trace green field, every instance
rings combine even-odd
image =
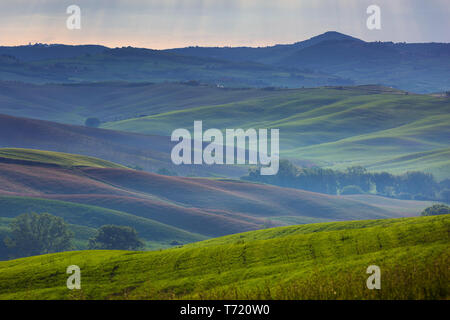
[[[39,150],[15,148],[0,148],[0,163],[2,158],[7,159],[23,161],[42,164],[51,164],[63,167],[84,167],[107,168],[125,168],[125,167],[114,163],[97,158],[72,154]]]
[[[74,244],[77,249],[87,249],[88,241],[102,225],[110,224],[131,226],[136,229],[149,248],[156,248],[170,247],[170,242],[175,241],[183,243],[191,242],[206,239],[206,237],[198,234],[188,232],[150,219],[119,211],[96,206],[80,204],[63,201],[34,198],[30,197],[0,196],[0,227],[5,235],[9,232],[8,226],[12,219],[23,213],[35,212],[38,213],[49,213],[62,218],[69,224],[69,228],[74,232]],[[4,237],[0,237],[1,242]]]
[[[450,136],[450,100],[446,98],[409,94],[391,89],[374,86],[363,86],[358,87],[285,90],[283,95],[250,99],[219,105],[213,105],[170,111],[145,117],[105,123],[102,127],[110,129],[168,136],[176,128],[192,129],[195,120],[203,120],[203,129],[216,128],[223,130],[227,128],[280,128],[280,152],[282,157],[294,160],[307,160],[322,166],[337,168],[343,168],[354,165],[361,165],[373,170],[384,170],[397,173],[409,170],[415,170],[433,173],[440,179],[450,178],[450,159],[448,155]]]
[[[192,129],[195,120],[203,120],[203,129],[216,128],[223,130],[230,128],[280,128],[280,156],[296,162],[340,169],[355,165],[362,165],[372,171],[388,171],[394,173],[403,173],[408,170],[424,171],[434,174],[439,181],[450,177],[450,159],[448,153],[450,137],[450,98],[443,96],[420,95],[380,86],[326,87],[289,89],[221,88],[210,86],[169,83],[153,84],[97,83],[73,85],[23,85],[3,84],[4,90],[0,94],[0,113],[17,116],[74,124],[83,124],[87,117],[97,117],[102,123],[102,128],[145,134],[158,135],[161,139],[151,139],[145,142],[144,136],[119,136],[98,147],[93,147],[92,135],[103,141],[108,134],[91,128],[72,127],[64,129],[46,122],[40,144],[33,139],[33,132],[28,132],[26,125],[14,144],[7,145],[41,149],[71,152],[60,140],[57,145],[48,137],[57,137],[66,134],[79,137],[74,152],[105,158],[126,165],[136,163],[145,169],[172,165],[168,154],[172,145],[161,137],[169,137],[176,128]],[[215,174],[236,177],[239,173],[226,171]],[[182,175],[189,175],[184,168],[171,168]],[[130,146],[134,150],[126,150],[126,139],[131,139]],[[133,157],[136,149],[148,152]],[[118,148],[120,155],[111,151],[112,146]],[[42,129],[43,124],[32,124]],[[108,152],[99,153],[104,147]],[[142,164],[154,161],[153,165]],[[115,141],[123,144],[118,147]]]
[[[442,299],[449,299],[449,249],[450,215],[439,216],[350,222],[325,223],[277,228],[233,235],[192,244],[178,248],[148,252],[98,251],[68,252],[0,262],[0,299],[179,299],[183,298],[204,299]],[[66,287],[66,267],[74,264],[81,268],[81,290],[70,291]],[[366,285],[366,270],[369,265],[378,265],[381,270],[381,290],[367,290]]]

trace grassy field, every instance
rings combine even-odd
[[[450,274],[448,267],[449,259],[449,245],[450,215],[369,221],[325,223],[277,228],[234,235],[205,241],[178,248],[151,252],[99,251],[68,252],[0,262],[0,299],[180,299],[184,298],[203,299],[448,299]],[[66,267],[74,264],[81,268],[81,291],[71,291],[66,288]],[[381,290],[367,290],[366,285],[366,270],[369,265],[378,265],[381,270]]]
[[[125,168],[97,159],[76,155],[42,152],[34,150],[0,149],[3,153],[0,163],[0,217],[13,218],[19,214],[34,211],[39,213],[46,212],[63,217],[68,223],[89,228],[96,228],[109,223],[133,226],[145,240],[165,246],[174,240],[183,243],[270,227],[319,222],[405,217],[418,215],[430,203],[421,201],[401,201],[389,198],[365,196],[358,197],[329,195],[268,185],[251,183],[230,179],[191,178],[166,176]],[[85,167],[91,163],[97,167]],[[105,167],[98,166],[104,163]]]
[[[450,136],[450,100],[446,98],[407,94],[392,89],[373,86],[284,90],[284,95],[251,99],[225,104],[204,106],[170,111],[145,117],[105,123],[103,128],[135,132],[168,135],[176,128],[192,129],[195,120],[203,120],[203,129],[216,128],[223,130],[227,128],[280,128],[280,149],[281,157],[300,160],[308,160],[319,165],[335,168],[343,168],[353,165],[361,165],[373,170],[385,170],[393,172],[403,172],[407,169],[431,172],[441,179],[450,177],[450,161],[448,155]]]
[[[352,222],[326,223],[277,228],[234,235],[196,243],[179,248],[149,252],[101,251],[68,252],[0,262],[0,299],[179,299],[183,298],[204,299],[449,299],[449,245],[450,215],[439,216]],[[65,286],[66,278],[65,269],[72,264],[80,266],[82,274],[82,289],[78,291],[68,291]],[[366,285],[366,268],[370,265],[378,265],[381,270],[381,290],[367,290]]]
[[[0,148],[23,148],[44,150],[75,154],[99,158],[129,167],[142,169],[146,171],[155,172],[162,168],[166,168],[185,176],[217,176],[240,177],[247,173],[247,168],[236,166],[177,166],[172,163],[170,155],[172,144],[169,137],[163,136],[137,134],[128,132],[121,132],[77,125],[72,125],[33,119],[16,117],[0,114]],[[27,155],[22,152],[22,156]],[[47,156],[46,160],[50,160]]]
[[[281,157],[295,161],[340,169],[355,165],[362,165],[373,171],[382,170],[398,173],[410,170],[431,172],[440,180],[450,177],[450,161],[448,155],[450,136],[450,98],[441,96],[419,95],[381,86],[328,87],[293,89],[234,89],[169,83],[163,84],[104,83],[71,85],[32,85],[1,83],[0,88],[0,113],[17,116],[82,125],[87,117],[96,117],[102,120],[102,128],[151,135],[148,139],[143,136],[114,133],[116,140],[103,131],[82,130],[78,128],[63,128],[59,125],[38,126],[39,130],[29,130],[20,128],[21,133],[14,137],[15,143],[2,142],[5,146],[38,148],[91,155],[128,165],[137,164],[152,172],[165,165],[184,175],[191,175],[185,168],[172,168],[169,156],[173,144],[167,139],[175,128],[191,129],[195,120],[202,120],[204,129],[213,128],[280,128]],[[235,177],[240,173],[216,170],[218,176]],[[70,150],[58,136],[68,137],[73,143],[74,149]],[[7,125],[14,119],[4,119],[1,126]],[[39,132],[39,139],[34,138],[34,131]],[[19,130],[11,125],[9,131]],[[112,149],[117,149],[120,153],[115,154]],[[193,175],[201,175],[197,170]],[[54,136],[57,142],[48,137]]]
[[[78,249],[87,249],[87,243],[94,231],[103,225],[112,224],[130,226],[134,228],[138,231],[140,237],[151,246],[160,248],[169,246],[170,242],[175,241],[182,243],[186,243],[205,239],[207,237],[197,234],[188,232],[147,218],[116,210],[95,206],[55,200],[28,197],[6,196],[0,196],[0,220],[0,226],[6,228],[11,220],[20,214],[32,212],[43,213],[48,213],[63,218],[70,226],[75,235],[75,244]]]
[[[16,160],[40,164],[50,164],[65,167],[84,167],[107,168],[125,168],[125,167],[111,162],[96,158],[72,154],[68,154],[57,152],[38,150],[15,148],[0,148],[0,163],[3,159]]]

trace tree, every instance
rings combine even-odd
[[[136,250],[141,248],[145,245],[138,237],[137,231],[133,228],[128,226],[104,225],[98,230],[97,235],[89,240],[89,248],[92,249],[122,250]]]
[[[447,203],[450,203],[450,189],[446,189],[448,188],[445,189],[440,192],[440,196],[441,200]]]
[[[355,185],[360,187],[364,192],[368,192],[370,190],[371,184],[370,179],[370,175],[364,167],[358,166],[354,166],[346,169],[343,175],[340,176],[341,185],[345,186],[350,185]]]
[[[341,190],[341,194],[344,195],[350,195],[359,194],[363,194],[364,192],[359,186],[355,185],[348,185],[350,186],[346,186]]]
[[[415,195],[421,195],[425,199],[430,198],[434,198],[435,192],[439,187],[434,178],[430,173],[418,172],[408,172],[401,176],[400,177],[400,181],[398,185],[398,193],[404,192],[409,193]]]
[[[73,233],[69,231],[67,226],[63,219],[47,213],[38,214],[36,213],[27,213],[18,216],[10,223],[11,234],[11,238],[7,238],[5,242],[11,253],[16,257],[20,257],[51,253],[64,251],[72,249],[71,241],[73,237]]]
[[[85,121],[85,126],[90,127],[96,128],[99,127],[100,123],[101,123],[99,119],[97,118],[87,118]]]
[[[6,237],[10,234],[9,233],[6,229],[0,229],[0,260],[7,260],[10,254],[9,249],[6,244],[4,240],[8,238]]]
[[[443,204],[436,204],[432,206],[427,208],[421,212],[421,215],[424,216],[430,216],[437,215],[450,214],[450,207]]]
[[[157,170],[157,173],[161,175],[172,176],[178,176],[178,174],[176,172],[166,168],[161,168]]]

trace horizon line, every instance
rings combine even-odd
[[[40,45],[47,46],[98,46],[104,47],[109,49],[126,48],[131,48],[152,50],[159,51],[179,49],[190,48],[245,48],[256,49],[273,47],[278,46],[283,46],[292,45],[313,39],[330,33],[334,33],[346,36],[352,38],[356,41],[358,40],[367,43],[382,43],[405,44],[450,44],[450,42],[438,42],[434,41],[426,42],[411,42],[405,41],[401,42],[387,41],[375,40],[377,41],[366,41],[362,39],[343,33],[336,31],[327,31],[317,35],[310,38],[289,43],[282,43],[270,44],[265,46],[259,45],[260,46],[242,45],[235,46],[229,45],[230,46],[224,45],[225,46],[215,45],[189,45],[182,47],[173,47],[159,48],[157,49],[149,47],[144,47],[128,45],[116,46],[112,46],[99,43],[96,44],[92,43],[75,44],[67,43],[53,43],[35,42],[33,45],[30,41],[28,44],[12,45],[6,45],[0,44],[0,47],[17,47],[36,46]]]

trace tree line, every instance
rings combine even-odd
[[[316,192],[334,195],[363,194],[367,193],[402,199],[415,200],[422,200],[441,201],[450,203],[450,178],[438,183],[432,174],[417,171],[396,175],[386,172],[368,172],[366,168],[359,166],[350,167],[342,171],[316,167],[308,168],[301,168],[294,165],[289,160],[281,160],[278,173],[271,176],[265,175],[261,175],[259,167],[250,169],[248,175],[240,178],[249,181],[260,182],[285,187],[301,189]]]

